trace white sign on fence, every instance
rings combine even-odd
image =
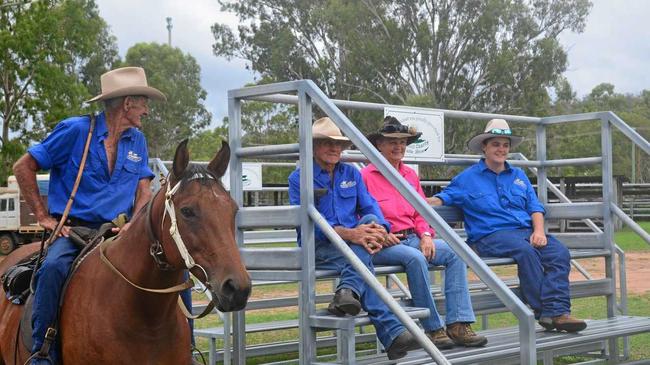
[[[440,111],[434,111],[429,109],[410,107],[386,107],[384,110],[384,116],[394,116],[403,124],[415,127],[422,135],[419,139],[407,147],[406,152],[406,157],[415,159],[422,158],[444,161],[444,113]]]
[[[250,163],[244,162],[242,168],[242,186],[244,191],[258,191],[262,190],[262,163]],[[222,182],[226,190],[230,190],[230,169],[228,168],[226,172],[222,178]]]

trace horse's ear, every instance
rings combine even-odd
[[[222,141],[221,149],[219,151],[216,155],[210,162],[208,166],[208,171],[218,178],[222,177],[228,167],[230,155],[230,149],[229,145],[226,141]]]
[[[188,139],[184,139],[178,146],[176,150],[173,162],[172,171],[172,175],[174,180],[178,180],[183,174],[189,163],[189,153],[187,147]]]

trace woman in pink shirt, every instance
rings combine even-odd
[[[379,265],[403,265],[406,271],[409,286],[415,307],[429,308],[431,316],[420,320],[427,335],[439,349],[450,349],[454,344],[471,347],[484,346],[487,342],[486,337],[475,334],[470,325],[475,319],[468,290],[466,265],[443,240],[433,239],[435,232],[390,182],[378,170],[372,163],[361,170],[362,177],[371,195],[377,200],[386,220],[391,224],[391,230],[382,248],[373,258],[373,263]],[[381,130],[366,136],[389,162],[423,198],[425,197],[416,172],[402,162],[407,145],[417,140],[422,135],[413,129],[401,124],[395,117],[387,116]],[[444,287],[446,311],[445,323],[437,310],[432,296],[428,265],[445,266],[445,283]]]

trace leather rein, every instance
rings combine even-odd
[[[169,233],[176,245],[188,271],[197,266],[204,274],[206,279],[204,291],[211,288],[206,270],[195,262],[182,239],[177,223],[174,204],[172,198],[179,188],[182,181],[179,181],[172,189],[170,182],[164,182],[166,187],[165,198],[165,207],[161,221],[161,232],[164,232],[163,225],[167,214],[170,218],[170,224]],[[177,268],[168,262],[162,245],[155,235],[152,225],[152,206],[155,199],[162,189],[160,189],[148,202],[146,208],[146,228],[150,243],[149,252],[160,271],[173,271]],[[136,284],[130,280],[113,265],[105,254],[106,247],[120,236],[115,236],[103,241],[99,244],[100,258],[112,271],[129,284],[134,287],[143,291],[155,293],[170,293],[179,292],[194,287],[194,281],[190,278],[183,283],[175,285],[171,287],[160,289],[147,288]],[[192,315],[186,307],[179,295],[178,300],[178,304],[181,310],[186,317],[192,319],[202,318],[211,312],[215,308],[214,297],[209,303],[203,312],[197,315]]]

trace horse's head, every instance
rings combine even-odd
[[[228,166],[230,155],[229,145],[224,141],[220,150],[206,167],[188,164],[190,159],[186,139],[177,147],[165,197],[166,208],[162,208],[170,218],[163,218],[163,231],[171,234],[161,234],[164,238],[162,243],[170,263],[176,267],[185,267],[195,265],[191,269],[192,273],[203,282],[211,292],[217,308],[222,311],[240,310],[244,308],[251,291],[251,280],[240,258],[238,247],[235,240],[235,217],[238,207],[224,188],[220,181]],[[175,214],[178,235],[174,239],[173,218]],[[182,245],[186,248],[188,255],[184,254]]]

